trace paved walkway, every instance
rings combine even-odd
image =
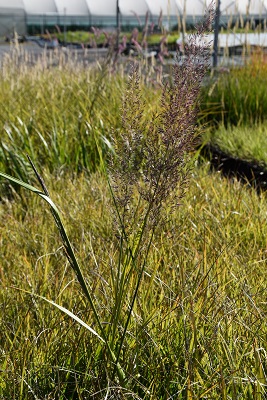
[[[59,47],[55,49],[46,49],[41,47],[36,43],[27,42],[17,45],[17,47],[13,44],[4,43],[0,43],[0,62],[7,55],[17,54],[21,59],[24,57],[33,61],[43,58],[45,53],[48,58],[54,56],[64,55],[68,58],[72,59],[76,58],[81,62],[93,62],[97,60],[102,59],[107,55],[108,50],[104,48],[102,49],[80,49]]]

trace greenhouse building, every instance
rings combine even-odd
[[[147,16],[152,23],[156,24],[160,16],[162,23],[169,29],[182,23],[193,24],[202,17],[209,2],[202,0],[0,0],[0,36],[7,35],[14,31],[23,34],[36,31],[42,32],[47,28],[58,26],[67,28],[78,29],[87,29],[93,26],[109,28],[115,27],[119,20],[120,27],[131,27],[143,24]],[[236,20],[240,18],[258,21],[265,21],[267,14],[267,0],[220,0],[221,18],[222,21]]]

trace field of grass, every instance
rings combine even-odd
[[[257,125],[250,127],[249,126],[233,127],[226,129],[225,127],[221,127],[214,132],[206,131],[204,135],[203,140],[220,148],[224,152],[232,156],[251,162],[263,165],[267,168],[267,123],[262,125]]]
[[[0,178],[0,334],[1,352],[0,399],[80,399],[252,399],[258,400],[266,398],[267,388],[266,308],[267,212],[266,193],[260,194],[234,180],[226,180],[218,173],[210,173],[208,164],[195,160],[191,166],[188,188],[178,207],[166,215],[165,224],[157,227],[151,240],[148,256],[143,255],[147,245],[145,240],[137,258],[146,261],[145,266],[135,263],[130,248],[136,251],[143,226],[137,226],[135,235],[122,251],[120,231],[114,221],[114,204],[102,166],[110,153],[112,138],[119,138],[130,118],[123,121],[122,100],[127,95],[125,76],[103,67],[87,68],[70,64],[51,69],[38,65],[32,68],[8,64],[0,72],[1,135],[0,140],[0,171],[40,187],[26,156],[30,156],[44,179],[51,198],[59,210],[100,322],[96,318],[77,273],[68,263],[60,235],[48,205],[38,196],[17,186],[10,186],[5,179]],[[160,90],[141,82],[141,93],[146,105],[140,122],[145,126],[160,105]],[[213,128],[220,124],[224,109],[212,116],[210,102],[205,100],[202,107]],[[249,122],[258,122],[257,113],[262,103],[248,120],[242,119],[247,138],[253,130]],[[217,133],[239,136],[241,127],[231,128],[230,122]],[[232,72],[243,77],[241,91],[251,83],[251,75],[245,70]],[[259,96],[254,88],[246,92],[244,107],[250,105],[249,96]],[[132,97],[132,114],[138,115],[138,99]],[[242,97],[237,90],[230,100],[237,105]],[[254,139],[245,143],[249,154],[253,154]],[[69,310],[69,314],[50,304],[46,300],[52,301]],[[98,335],[104,335],[111,347],[104,346]],[[222,90],[216,99],[226,98],[226,93]],[[119,359],[112,358],[112,351],[119,355]],[[136,287],[141,284],[133,304]],[[233,138],[233,153],[238,142]],[[77,317],[87,324],[82,326]],[[134,192],[133,201],[138,203]],[[233,82],[231,74],[226,77]],[[260,119],[264,121],[264,110]]]
[[[209,86],[208,91],[206,87],[203,92],[203,110],[206,112],[208,121],[212,124],[216,126],[222,123],[227,127],[245,125],[252,126],[259,123],[265,122],[267,114],[267,93],[265,89],[267,82],[267,60],[266,53],[259,50],[254,53],[250,61],[245,68],[241,67],[232,69],[230,74],[227,70],[218,76],[215,75]]]
[[[1,111],[0,118],[1,141],[0,146],[0,170],[16,177],[27,181],[33,174],[26,157],[27,154],[34,160],[38,167],[46,167],[51,171],[57,172],[70,170],[75,173],[85,170],[89,172],[96,171],[99,163],[99,149],[103,152],[107,151],[112,130],[121,128],[120,108],[126,81],[122,74],[118,74],[111,78],[111,73],[107,68],[98,66],[94,69],[86,69],[82,66],[69,63],[52,69],[40,63],[32,69],[14,65],[8,62],[3,68],[0,78],[1,91],[0,102]],[[151,88],[144,88],[144,92],[148,102],[144,117],[148,117],[159,98]]]
[[[27,171],[22,175],[24,162],[21,158],[27,153],[41,165],[51,169],[75,167],[76,172],[85,168],[89,170],[95,170],[97,162],[97,149],[93,148],[96,142],[96,135],[101,142],[102,132],[109,132],[112,126],[116,127],[117,123],[121,83],[118,79],[111,87],[109,79],[105,77],[106,71],[93,73],[80,68],[43,70],[37,67],[24,73],[15,68],[10,71],[9,66],[0,77],[2,93],[0,101],[1,105],[1,154],[0,163],[1,169],[21,177],[26,177]],[[111,97],[111,93],[114,101],[110,103],[104,100]],[[20,155],[16,152],[20,147]],[[98,105],[101,100],[101,107]]]
[[[107,382],[105,367],[101,362],[97,339],[73,320],[34,295],[44,296],[66,307],[92,325],[92,315],[61,249],[60,240],[48,210],[41,201],[31,195],[24,194],[14,202],[4,201],[0,207],[1,253],[1,294],[2,398],[41,399],[71,399],[104,398],[109,393],[110,398],[191,398],[224,399],[231,398],[261,399],[266,387],[266,267],[267,254],[266,225],[267,205],[265,196],[260,197],[237,182],[229,182],[203,168],[195,170],[191,178],[190,188],[181,206],[164,230],[157,232],[147,266],[123,351],[123,366],[128,376],[123,389],[115,382]],[[73,177],[67,176],[55,179],[53,175],[45,174],[51,196],[61,209],[69,234],[95,298],[102,321],[109,321],[112,306],[116,296],[111,269],[116,257],[116,238],[113,231],[109,196],[105,182],[99,175]],[[26,290],[33,294],[26,294],[17,289]],[[133,290],[129,282],[128,293]]]
[[[266,53],[257,50],[252,56],[251,60],[245,67],[239,68],[235,68],[230,71],[211,77],[210,83],[203,89],[202,114],[201,121],[206,121],[207,127],[203,136],[203,141],[215,145],[228,154],[238,158],[266,166],[267,162],[267,96],[265,88],[267,84],[267,70]]]
[[[65,38],[67,42],[73,43],[77,43],[90,44],[94,42],[98,45],[102,45],[106,43],[107,39],[106,35],[101,31],[97,36],[91,32],[77,31],[73,32],[69,31],[65,33],[60,33],[56,34],[56,35],[60,41],[64,42]],[[151,33],[153,34],[148,34],[146,40],[148,45],[155,45],[159,44],[161,40],[164,35],[160,33]],[[175,43],[179,36],[177,32],[175,33],[169,33],[167,36],[167,40],[169,44]],[[125,34],[129,42],[132,34],[131,32],[120,32],[120,41]],[[139,32],[138,41],[141,42],[142,40],[142,32]],[[114,31],[113,35],[115,36],[116,32]]]

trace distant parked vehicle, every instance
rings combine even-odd
[[[5,37],[5,41],[9,43],[13,43],[16,42],[21,43],[25,42],[25,36],[21,35],[13,34],[12,35],[8,35]]]
[[[58,47],[59,46],[59,42],[57,38],[55,37],[50,38],[52,39],[47,39],[42,37],[38,37],[32,36],[30,37],[26,37],[26,40],[38,44],[40,47],[50,49],[54,49]]]

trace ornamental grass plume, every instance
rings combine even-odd
[[[33,168],[41,186],[41,190],[18,179],[0,172],[0,176],[36,194],[48,203],[61,237],[67,257],[79,283],[82,291],[91,309],[93,321],[88,324],[68,309],[42,296],[23,289],[16,289],[44,300],[63,312],[85,328],[97,341],[97,349],[95,354],[97,377],[103,386],[108,382],[108,388],[120,386],[128,389],[137,378],[133,373],[133,368],[137,363],[139,348],[139,339],[151,314],[141,326],[137,317],[140,304],[136,301],[145,271],[149,262],[149,253],[156,228],[162,226],[172,208],[179,204],[188,184],[188,176],[190,169],[190,156],[196,135],[196,120],[198,111],[201,83],[209,65],[210,47],[204,44],[203,37],[210,26],[214,12],[210,6],[203,24],[199,26],[196,33],[185,48],[185,58],[174,66],[173,82],[167,82],[162,91],[160,111],[151,116],[150,122],[146,123],[145,113],[146,105],[140,94],[140,79],[137,65],[133,67],[122,111],[122,132],[114,141],[114,155],[110,161],[108,182],[112,193],[119,234],[118,249],[109,259],[110,267],[110,280],[108,300],[108,313],[104,321],[100,305],[102,302],[100,298],[106,292],[101,289],[96,293],[81,268],[65,229],[58,207],[52,200],[41,177],[32,163]],[[97,142],[101,161],[103,156]],[[149,287],[145,296],[149,296]],[[143,386],[141,378],[139,387]],[[100,164],[105,168],[105,162]],[[133,325],[129,323],[134,318]]]
[[[181,63],[177,61],[174,67],[173,82],[168,82],[163,86],[160,110],[152,116],[148,125],[144,116],[146,106],[140,92],[140,78],[137,65],[133,65],[122,109],[122,131],[114,141],[114,153],[109,166],[109,183],[114,203],[118,243],[118,253],[117,267],[112,268],[113,280],[116,284],[114,291],[114,306],[111,311],[112,321],[118,321],[113,325],[112,342],[114,344],[118,325],[121,325],[116,361],[115,365],[119,365],[120,360],[125,357],[127,334],[134,311],[142,279],[149,263],[149,255],[156,228],[162,228],[170,213],[180,202],[188,185],[188,178],[191,165],[190,153],[193,149],[196,136],[196,124],[202,80],[209,66],[210,54],[210,46],[206,46],[204,39],[205,32],[210,28],[214,13],[211,5],[202,25],[197,28],[197,33],[191,36],[189,43],[185,47],[185,56]]]
[[[189,40],[185,47],[185,53],[183,59],[177,59],[173,69],[173,80],[163,85],[160,110],[152,116],[148,125],[143,122],[144,118],[145,105],[140,93],[140,80],[137,64],[133,65],[123,105],[122,116],[122,133],[114,142],[116,158],[111,161],[111,183],[115,201],[120,211],[119,219],[122,230],[126,234],[136,223],[143,228],[153,228],[166,219],[166,213],[162,212],[164,208],[170,210],[179,204],[188,184],[188,177],[190,169],[190,154],[194,147],[196,136],[196,125],[202,81],[209,67],[210,57],[210,44],[205,43],[205,33],[210,30],[214,15],[214,8],[212,3],[206,13],[203,23],[197,27],[196,33],[190,36]],[[139,197],[137,203],[133,200],[137,192]]]

